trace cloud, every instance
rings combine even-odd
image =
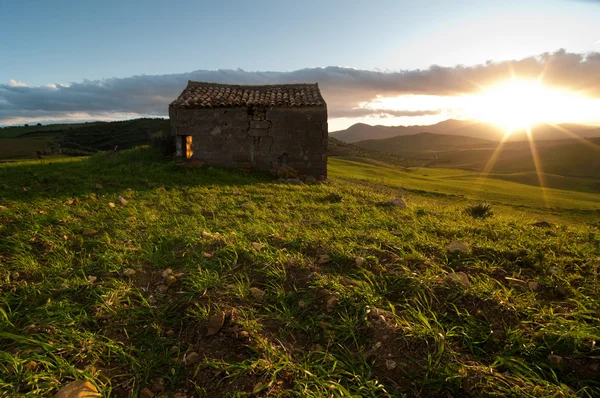
[[[327,111],[330,118],[347,118],[370,117],[407,117],[422,116],[437,115],[441,113],[441,110],[419,110],[415,111],[405,110],[376,109],[366,108],[354,108],[350,109],[335,109]]]
[[[9,82],[9,86],[14,87],[29,87],[26,83],[20,82],[13,79],[10,79]]]
[[[600,53],[578,54],[559,50],[553,53],[546,53],[518,60],[485,63],[480,65],[445,67],[435,65],[425,70],[374,71],[334,66],[319,68],[309,68],[288,72],[250,72],[242,70],[199,70],[187,73],[162,75],[145,75],[99,80],[86,80],[67,85],[53,84],[37,87],[30,87],[23,83],[11,80],[8,85],[0,85],[0,125],[25,115],[33,118],[48,117],[68,119],[69,114],[87,114],[91,117],[114,114],[163,116],[167,115],[168,104],[176,98],[190,80],[237,84],[270,84],[304,82],[318,82],[327,103],[331,117],[355,117],[366,114],[358,104],[371,101],[378,96],[388,97],[410,94],[448,96],[468,94],[480,91],[481,87],[510,77],[511,73],[524,78],[536,78],[543,73],[544,81],[548,84],[579,91],[589,96],[600,98]],[[426,109],[421,111],[381,111],[380,115],[403,116],[420,115],[424,112],[440,112]],[[378,111],[369,110],[370,115]]]

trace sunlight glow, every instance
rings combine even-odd
[[[597,113],[593,108],[598,105],[595,101],[573,92],[544,85],[541,80],[525,80],[514,78],[484,89],[481,94],[471,98],[470,103],[466,108],[467,112],[477,119],[498,125],[508,132],[530,129],[535,125],[541,123],[556,123],[588,120]]]

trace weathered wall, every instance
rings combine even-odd
[[[201,160],[209,164],[228,167],[243,167],[250,166],[255,169],[266,170],[278,169],[282,164],[292,167],[302,174],[317,177],[327,175],[327,143],[328,133],[326,108],[315,107],[293,108],[268,108],[263,111],[249,113],[247,108],[192,109],[170,109],[172,135],[181,136],[191,135],[193,139],[193,158]],[[181,145],[178,145],[178,154],[182,156]]]

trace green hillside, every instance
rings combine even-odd
[[[423,133],[415,135],[399,136],[386,139],[361,141],[352,145],[371,150],[383,152],[401,157],[410,157],[414,159],[421,159],[423,163],[430,167],[456,168],[477,171],[483,171],[499,146],[498,143],[465,136],[457,136]],[[600,137],[599,138],[581,139],[537,141],[534,144],[538,153],[543,173],[567,176],[600,179]],[[508,142],[503,145],[493,166],[489,172],[493,175],[532,172],[536,170],[529,142]]]
[[[113,154],[0,164],[0,390],[4,396],[51,396],[63,385],[77,378],[90,381],[106,396],[136,396],[154,391],[160,396],[300,396],[304,397],[345,396],[377,397],[394,396],[598,396],[600,382],[597,259],[600,255],[600,216],[596,194],[551,191],[552,210],[540,205],[539,189],[492,179],[477,193],[467,172],[420,169],[414,173],[332,158],[327,185],[294,185],[273,181],[269,176],[214,168],[182,169],[147,148]],[[483,219],[473,218],[464,211],[483,198],[492,203],[493,216]],[[402,195],[408,208],[383,204]],[[465,245],[465,252],[449,252],[453,240]]]
[[[55,154],[80,155],[90,154],[98,151],[114,149],[115,145],[120,149],[128,149],[136,146],[148,144],[150,140],[150,136],[158,131],[168,132],[170,128],[168,119],[157,118],[157,119],[142,118],[132,120],[112,122],[100,122],[77,124],[62,124],[42,126],[16,127],[9,127],[0,129],[0,160],[30,158],[35,157],[37,151]]]

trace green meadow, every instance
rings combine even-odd
[[[494,179],[478,180],[477,174],[453,170],[419,169],[408,171],[330,157],[328,183],[320,185],[295,185],[274,180],[268,175],[205,167],[197,169],[180,168],[150,148],[137,148],[116,154],[104,153],[86,157],[0,163],[0,396],[51,396],[73,380],[87,380],[105,396],[207,397],[280,396],[316,397],[489,396],[598,396],[600,392],[598,269],[600,262],[600,220],[595,193],[547,189],[548,208],[537,187]],[[476,219],[465,211],[485,199],[493,212]],[[407,207],[385,204],[401,197]]]

